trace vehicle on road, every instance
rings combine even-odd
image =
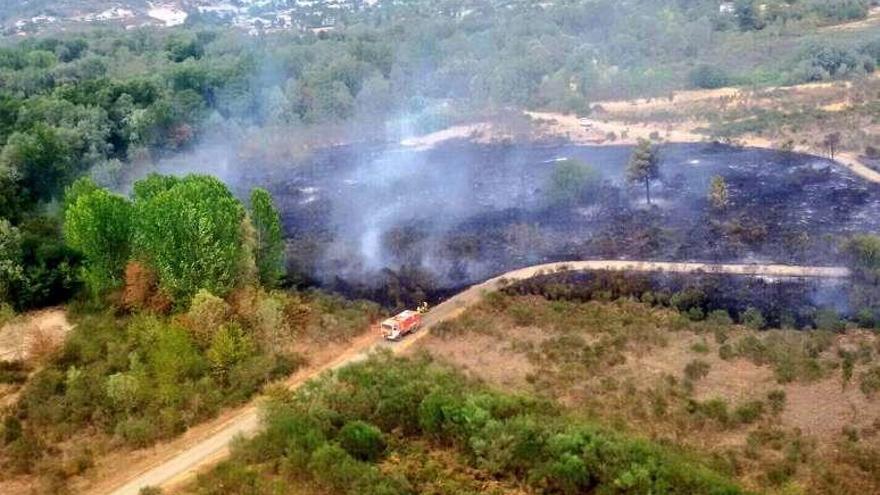
[[[420,311],[406,310],[393,317],[387,319],[382,322],[380,328],[385,339],[394,341],[399,340],[410,333],[414,332],[420,328],[422,324],[422,315]]]

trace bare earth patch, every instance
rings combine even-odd
[[[66,335],[73,327],[69,322],[63,309],[53,308],[39,311],[26,315],[0,329],[0,360],[12,361],[26,360],[46,354],[62,343]]]

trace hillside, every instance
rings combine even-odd
[[[880,18],[877,0],[25,0],[0,2],[0,486],[3,495],[312,494],[324,495],[507,494],[880,494]]]
[[[346,368],[297,394],[277,393],[267,407],[266,432],[233,448],[232,458],[178,493],[214,494],[227,490],[270,493],[274,486],[286,485],[292,493],[361,493],[369,486],[384,493],[577,493],[614,487],[639,493],[660,486],[675,493],[738,493],[718,479],[701,485],[719,472],[750,490],[774,493],[872,493],[878,489],[878,418],[875,406],[878,340],[872,333],[854,330],[839,335],[785,331],[762,332],[732,324],[725,313],[694,323],[679,313],[631,301],[582,303],[494,293],[452,322],[437,327],[408,361],[378,355],[366,364]],[[348,438],[355,424],[364,429],[361,442],[373,434],[371,448]],[[558,431],[575,436],[587,434],[586,447]],[[694,474],[685,482],[675,462]],[[333,471],[320,467],[332,453]],[[652,456],[675,456],[653,464]],[[627,460],[637,449],[639,461]],[[553,459],[565,451],[574,456]],[[453,401],[464,392],[461,406]],[[621,461],[628,471],[616,471]],[[616,461],[605,458],[613,450]]]

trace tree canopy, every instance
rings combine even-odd
[[[601,178],[599,173],[592,167],[574,159],[565,159],[557,163],[551,176],[548,195],[553,203],[563,205],[570,205],[588,200],[588,196],[597,189]]]
[[[235,284],[242,251],[240,228],[245,214],[241,204],[219,180],[209,176],[189,175],[165,190],[145,199],[137,199],[134,204],[135,220],[134,248],[136,256],[144,257],[155,269],[163,286],[179,301],[189,301],[198,290],[203,288],[217,295],[226,295]]]
[[[85,259],[84,278],[94,294],[98,295],[101,291],[119,284],[123,270],[130,257],[132,225],[131,205],[124,197],[111,193],[104,189],[97,188],[73,197],[65,212],[65,235],[68,245],[82,253]]]
[[[285,273],[284,260],[284,243],[280,217],[270,194],[265,189],[256,188],[251,191],[250,201],[251,207],[250,218],[256,232],[257,246],[255,257],[260,280],[265,286],[271,287],[276,286]]]
[[[628,163],[626,171],[627,180],[634,183],[644,183],[647,203],[651,204],[650,187],[650,183],[660,177],[659,166],[659,160],[655,149],[650,141],[644,139],[640,139],[636,148],[633,152]]]

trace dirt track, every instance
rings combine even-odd
[[[425,329],[400,342],[391,344],[383,342],[377,337],[360,339],[349,351],[309,374],[289,381],[288,386],[295,388],[314,376],[364,359],[373,351],[380,348],[388,348],[396,354],[407,350],[427,335],[431,327],[457,316],[466,309],[479,301],[484,293],[495,289],[501,279],[512,281],[563,269],[576,270],[605,270],[647,272],[663,271],[681,273],[705,272],[776,277],[842,278],[849,276],[849,269],[838,267],[807,267],[780,265],[753,265],[620,261],[581,261],[575,262],[552,263],[514,270],[467,289],[432,309],[425,319]],[[255,401],[247,406],[227,415],[205,428],[202,438],[191,438],[184,449],[176,451],[169,449],[163,450],[166,454],[129,467],[93,487],[88,493],[122,495],[137,495],[141,488],[147,486],[160,486],[171,489],[188,481],[197,473],[210,467],[228,454],[228,442],[239,435],[252,435],[259,427],[258,409]]]
[[[693,131],[681,124],[670,125],[648,124],[644,123],[632,124],[620,121],[588,119],[582,121],[573,115],[545,112],[525,112],[531,117],[551,122],[547,130],[552,134],[565,136],[575,143],[595,145],[608,145],[635,144],[638,139],[651,139],[652,134],[661,136],[666,143],[697,143],[706,141],[708,137]],[[848,169],[853,173],[873,183],[880,183],[880,173],[866,166],[855,153],[842,152],[835,155],[834,161]],[[740,139],[740,144],[750,147],[774,149],[773,143],[765,138],[753,136]],[[794,151],[811,154],[816,151],[803,146],[796,146]],[[611,132],[620,137],[615,140],[607,140],[605,136]],[[587,128],[581,122],[588,123]]]

